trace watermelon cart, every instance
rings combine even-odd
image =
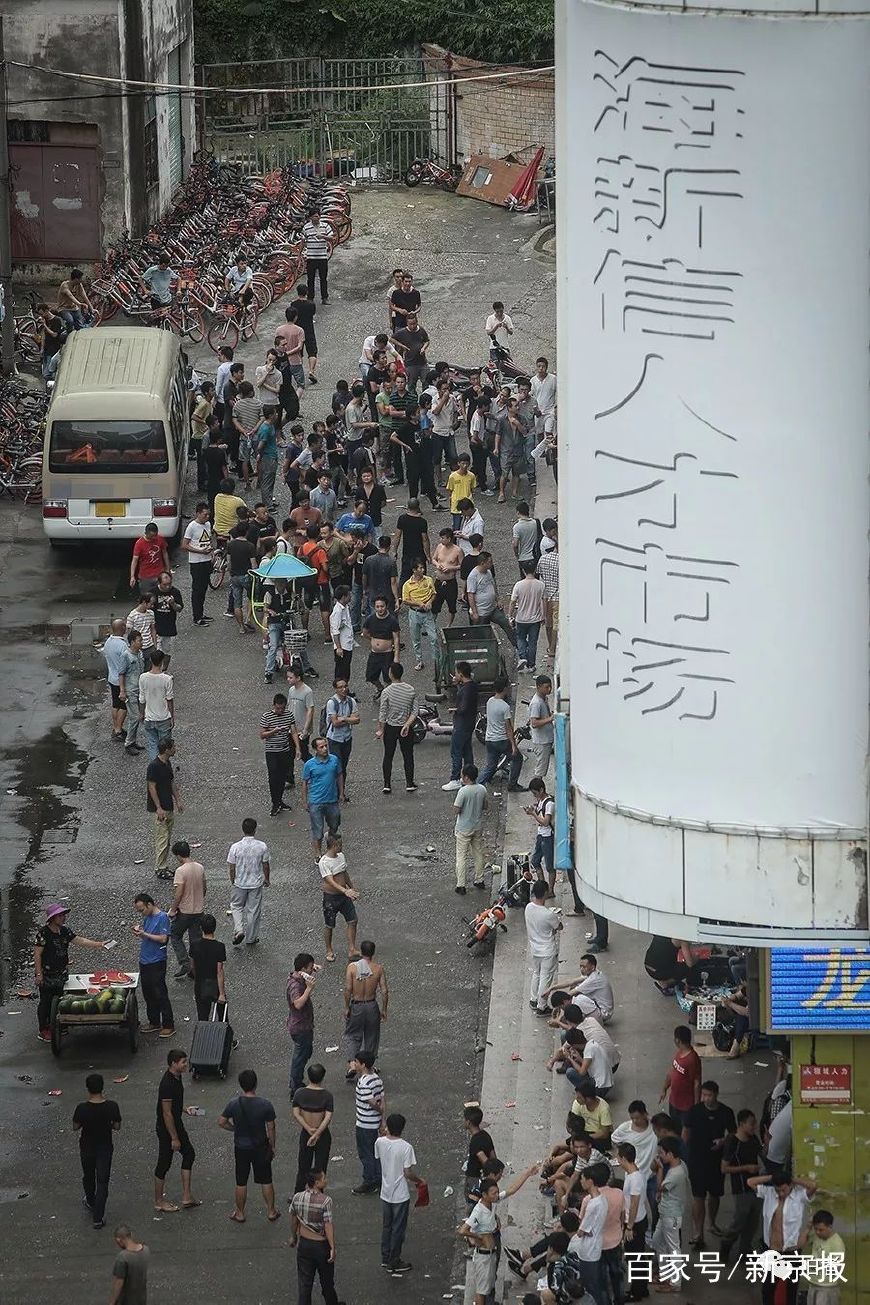
[[[138,1047],[139,1019],[136,992],[139,974],[115,970],[85,974],[71,974],[68,978],[63,994],[53,1000],[50,1019],[52,1052],[57,1057],[62,1053],[64,1033],[76,1027],[113,1027],[126,1029],[131,1052],[136,1052]]]

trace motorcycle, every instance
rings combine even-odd
[[[508,909],[520,905],[520,900],[523,894],[528,894],[535,875],[527,865],[512,885],[504,884],[494,901],[470,920],[464,918],[464,922],[467,926],[466,935],[466,947],[470,950],[478,944],[485,944],[494,940],[499,930],[507,932],[505,921]]]
[[[521,377],[530,378],[532,371],[523,368],[513,360],[511,352],[506,346],[495,345],[492,351],[493,355],[485,365],[477,368],[467,367],[450,363],[450,375],[454,390],[461,394],[468,387],[471,371],[480,371],[482,386],[488,386],[496,391],[504,385],[510,385]]]
[[[415,158],[405,171],[403,179],[406,186],[412,188],[424,181],[450,191],[454,191],[462,174],[463,168],[457,164],[447,167],[442,166],[429,157]]]

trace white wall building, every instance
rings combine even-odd
[[[563,362],[560,446],[562,589],[562,696],[570,701],[571,782],[577,863],[587,903],[614,922],[675,937],[753,941],[867,938],[868,536],[870,153],[870,6],[825,4],[811,14],[782,2],[771,13],[741,0],[739,9],[557,0],[558,326]]]

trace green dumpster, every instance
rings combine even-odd
[[[474,678],[478,682],[482,697],[491,694],[494,680],[507,672],[496,632],[489,624],[483,625],[439,627],[439,637],[441,652],[436,669],[436,688],[439,692],[450,691],[453,686],[453,676],[457,663],[465,661],[470,664]]]

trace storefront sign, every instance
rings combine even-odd
[[[800,1104],[805,1105],[828,1105],[833,1104],[850,1105],[852,1098],[852,1067],[848,1065],[810,1065],[800,1064]]]
[[[772,948],[770,952],[770,1028],[772,1032],[856,1032],[870,1029],[870,948],[827,947],[811,949]]]

